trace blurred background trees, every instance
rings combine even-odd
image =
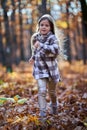
[[[87,56],[87,0],[0,0],[0,63],[1,63],[7,67],[8,71],[12,71],[12,64],[19,64],[21,60],[26,61],[30,58],[31,54],[30,39],[33,32],[34,34],[39,17],[44,14],[47,13],[52,15],[55,21],[58,28],[63,30],[66,38],[67,39],[64,46],[65,48],[65,52],[63,52],[67,55],[67,59],[71,64],[72,60],[83,60],[83,63],[86,64]]]

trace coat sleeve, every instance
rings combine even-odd
[[[44,49],[39,53],[44,53],[45,54],[50,53],[48,54],[58,55],[59,54],[59,50],[60,50],[57,38],[53,35],[52,37],[47,40],[44,44],[42,43],[40,43],[40,46]]]
[[[32,59],[35,59],[36,50],[34,46],[34,44],[36,40],[36,34],[34,34],[33,36],[32,34],[31,41],[31,45],[32,55]]]

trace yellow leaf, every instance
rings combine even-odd
[[[13,119],[9,118],[8,117],[7,122],[13,122]]]
[[[21,96],[17,95],[13,97],[15,101],[19,101],[18,100],[20,97]]]
[[[18,117],[14,122],[11,123],[13,124],[21,122],[21,118]]]
[[[56,21],[56,25],[58,26],[66,29],[67,27],[68,26],[66,21],[58,21],[60,20]]]
[[[50,124],[52,123],[48,120],[45,121],[49,124]]]

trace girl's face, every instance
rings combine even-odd
[[[45,19],[41,21],[39,25],[39,30],[42,35],[44,35],[48,34],[48,31],[49,33],[51,29],[49,21],[46,19]]]

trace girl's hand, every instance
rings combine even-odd
[[[36,48],[40,47],[40,45],[39,41],[36,41],[34,45],[35,49]]]
[[[32,59],[32,56],[29,60],[29,63],[32,64],[34,63],[34,59]]]

